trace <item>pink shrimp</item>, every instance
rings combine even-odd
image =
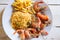
[[[21,40],[25,40],[25,37],[24,30],[20,29],[16,31],[15,30],[14,34],[17,33],[20,35]]]
[[[26,39],[25,36],[24,30],[22,30],[22,33],[20,35],[21,40],[25,40]]]
[[[41,21],[39,17],[38,18],[38,24],[40,28]]]
[[[12,34],[21,33],[22,31],[23,30],[19,29],[17,30]]]
[[[48,32],[44,31],[46,30],[41,30],[41,34],[44,35],[48,35]]]
[[[36,29],[32,28],[28,28],[27,31],[32,31],[32,33],[35,33],[36,31]]]
[[[33,8],[34,6],[34,10],[37,12],[39,12],[39,11],[41,7],[37,4],[41,4],[45,2],[41,1],[39,2],[35,2]]]
[[[38,11],[37,15],[39,18],[45,21],[49,20],[49,17],[46,15],[44,15],[39,12]]]
[[[30,38],[31,36],[29,32],[30,31],[25,31],[25,36],[26,38]]]
[[[29,28],[25,31],[27,31],[26,33],[28,33],[26,34],[28,37],[29,35],[31,39],[32,35],[33,34],[35,34],[37,32],[36,29],[32,28]],[[28,35],[28,34],[29,31],[30,34]],[[36,35],[33,36],[34,38],[35,36]]]
[[[45,24],[41,23],[40,28],[41,30],[44,29],[44,25]]]
[[[32,22],[32,26],[35,28],[40,27],[41,21],[39,17],[37,17],[37,23]]]

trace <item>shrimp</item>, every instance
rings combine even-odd
[[[44,31],[46,30],[41,30],[41,34],[44,35],[48,35],[48,32]]]
[[[21,35],[20,33],[20,36],[21,40],[25,40],[25,36],[23,32]]]
[[[39,18],[45,21],[49,20],[49,17],[46,15],[44,15],[39,12],[38,11],[37,15]]]
[[[20,35],[21,40],[25,40],[25,36],[24,29]]]
[[[25,31],[25,37],[27,38],[31,38],[29,31]]]
[[[37,5],[40,4],[45,3],[42,1],[39,2],[35,2],[33,7],[36,12],[40,12],[39,11],[41,7]]]
[[[41,21],[39,17],[38,18],[38,25],[42,24],[41,23]]]
[[[30,34],[30,38],[33,37],[34,37],[35,39],[36,35],[33,35],[37,32],[36,29],[32,28],[28,28],[27,30]]]
[[[41,21],[39,17],[37,17],[37,24],[36,22],[32,22],[32,26],[35,28],[40,27],[39,25],[41,24]]]
[[[26,30],[32,32],[30,33],[35,33],[36,31],[37,30],[33,28],[29,28]]]
[[[12,34],[21,33],[22,31],[23,30],[19,29],[17,30]]]
[[[19,34],[21,38],[21,40],[25,40],[25,37],[24,30],[20,29],[18,30],[17,30],[13,33],[16,34],[14,33],[19,33]]]
[[[41,23],[40,28],[41,30],[44,29],[45,24]]]
[[[37,24],[36,22],[32,22],[32,27],[36,29],[38,33],[40,31],[40,27],[41,21],[39,17],[37,17]]]

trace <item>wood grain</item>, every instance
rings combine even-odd
[[[5,33],[2,26],[2,15],[3,15],[4,8],[6,7],[8,2],[7,0],[6,1],[4,0],[4,1],[2,1],[0,0],[0,40],[12,40]],[[55,4],[49,4],[49,7],[50,7],[53,16],[53,23],[54,25],[60,26],[59,22],[60,23],[60,13],[59,12],[60,12],[60,4],[57,4],[55,5]],[[57,31],[56,30],[53,32],[54,33],[55,32],[55,35],[59,33],[58,28]],[[52,34],[50,36],[52,36]],[[60,36],[59,34],[58,36]],[[51,32],[51,33],[53,33]],[[53,36],[53,37],[55,37]],[[6,5],[5,5],[6,4]],[[60,29],[59,29],[60,30]],[[58,32],[57,31],[58,31]],[[53,34],[54,35],[54,34]],[[57,40],[58,40],[58,39]],[[59,40],[60,40],[60,39]]]
[[[6,34],[5,33],[2,26],[2,17],[4,9],[5,6],[0,6],[0,40],[10,40]]]
[[[45,2],[49,4],[60,4],[60,0],[42,0]],[[13,0],[0,0],[0,4],[8,4]]]
[[[43,1],[49,4],[60,4],[60,0],[45,0]]]
[[[53,25],[56,26],[60,26],[60,6],[55,5],[51,5],[48,7],[50,7],[52,14],[53,20],[52,18],[53,22]]]
[[[10,0],[0,0],[0,4],[8,4]]]

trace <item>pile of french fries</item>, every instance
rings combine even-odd
[[[27,8],[27,7],[32,5],[32,1],[30,0],[15,0],[15,1],[12,5],[14,10],[19,10],[20,11],[26,8]]]

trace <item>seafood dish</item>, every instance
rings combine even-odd
[[[13,34],[15,35],[17,32],[21,40],[31,40],[33,38],[37,38],[41,35],[45,36],[49,34],[48,33],[46,30],[43,29],[46,27],[50,24],[51,24],[51,21],[48,15],[45,14],[45,11],[47,11],[47,6],[39,6],[45,3],[42,1],[37,2],[39,1],[32,2],[34,1],[31,0],[14,0],[14,1],[11,6],[12,6],[13,11],[12,12],[11,19],[10,17],[10,22],[12,27],[15,31]]]

